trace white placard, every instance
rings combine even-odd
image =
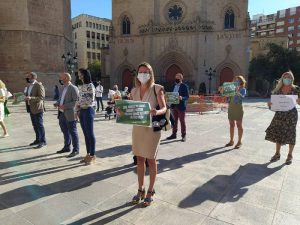
[[[273,111],[288,111],[292,109],[296,106],[298,97],[297,95],[271,95],[271,104],[272,102],[271,109]]]

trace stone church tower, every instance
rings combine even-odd
[[[183,72],[186,83],[197,92],[200,83],[206,83],[207,91],[210,83],[212,92],[216,92],[219,85],[226,81],[232,81],[234,75],[247,75],[248,67],[248,48],[249,44],[248,19],[248,0],[149,0],[145,1],[137,0],[113,0],[113,12],[110,51],[106,65],[110,65],[106,72],[111,78],[111,84],[118,83],[121,87],[128,86],[132,87],[133,71],[141,61],[148,61],[153,67],[157,82],[169,87],[174,83],[174,75],[178,72]],[[215,71],[210,82],[206,72],[210,68]]]
[[[70,0],[0,0],[0,77],[6,84],[11,92],[23,91],[26,84],[24,78],[24,74],[29,71],[37,72],[40,81],[45,85],[47,95],[52,94],[54,85],[58,83],[58,73],[64,70],[64,65],[61,56],[68,51],[72,49],[72,37]]]

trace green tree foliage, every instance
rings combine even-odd
[[[295,50],[290,50],[286,49],[281,46],[272,43],[268,45],[269,51],[266,55],[260,55],[256,58],[255,58],[250,62],[249,73],[249,77],[254,77],[258,80],[267,80],[268,82],[272,83],[282,75],[286,71],[290,70],[294,73],[296,82],[300,83],[300,54]]]
[[[99,61],[95,61],[93,62],[88,65],[88,68],[90,72],[92,77],[92,81],[94,82],[98,82],[97,81],[101,80],[101,62]]]

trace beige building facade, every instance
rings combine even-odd
[[[112,28],[109,54],[106,58],[106,72],[110,77],[112,86],[115,83],[122,87],[126,86],[133,87],[134,68],[142,61],[148,61],[153,67],[155,74],[156,81],[170,88],[174,82],[174,77],[177,72],[182,72],[186,82],[193,90],[198,90],[200,83],[204,82],[209,87],[209,77],[205,71],[211,69],[216,71],[211,81],[212,93],[217,92],[218,87],[225,81],[232,81],[234,75],[247,75],[249,58],[249,33],[248,0],[155,0],[151,1],[129,0],[112,0],[113,8]]]
[[[25,0],[0,0],[0,79],[4,81],[11,92],[16,92],[23,91],[26,84],[24,77],[28,71],[33,71],[37,73],[40,81],[44,84],[47,95],[53,95],[54,84],[58,84],[58,74],[64,70],[64,65],[61,57],[65,52],[72,51],[72,40],[71,19],[70,0],[55,0],[47,1]]]
[[[102,49],[108,47],[109,41],[109,35],[111,24],[111,20],[97,17],[85,14],[78,15],[79,16],[72,18],[73,42],[74,53],[77,57],[78,63],[78,68],[87,68],[89,63],[97,60],[101,62],[102,54]]]

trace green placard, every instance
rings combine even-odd
[[[19,104],[25,100],[25,97],[24,93],[20,92],[16,93],[13,94],[13,99],[14,99],[12,104]]]
[[[179,94],[178,92],[167,92],[165,93],[166,103],[169,104],[179,104],[179,98],[178,100]]]
[[[225,96],[235,96],[236,94],[236,87],[235,83],[231,82],[225,82],[222,87],[223,91],[222,95]]]
[[[144,102],[127,100],[116,100],[117,115],[116,122],[118,123],[136,125],[149,127],[153,124],[151,122],[150,109],[150,105],[148,102]]]

